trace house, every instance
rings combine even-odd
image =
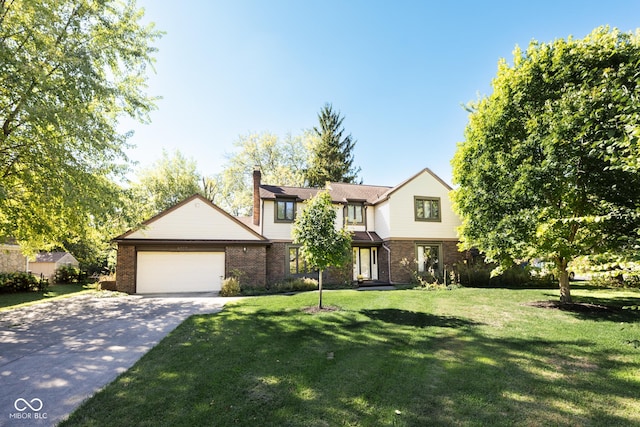
[[[26,272],[28,268],[28,260],[22,253],[19,245],[13,244],[0,244],[0,273]]]
[[[219,291],[224,278],[239,273],[243,282],[263,286],[283,280],[287,277],[310,274],[300,256],[300,247],[293,244],[291,236],[294,220],[305,202],[322,189],[266,185],[261,184],[261,171],[255,170],[253,176],[253,214],[251,218],[235,218],[200,195],[195,195],[145,222],[141,228],[129,231],[113,240],[118,243],[117,289],[130,293]],[[442,273],[446,265],[450,266],[465,257],[457,248],[458,240],[456,230],[461,222],[453,211],[448,195],[452,188],[427,168],[394,187],[333,183],[326,185],[337,212],[337,227],[346,226],[352,233],[353,263],[345,269],[330,271],[326,283],[362,280],[389,283],[406,283],[411,280],[413,271],[422,272],[432,271]]]
[[[79,267],[79,262],[73,255],[68,252],[57,251],[55,252],[42,252],[37,254],[34,261],[29,261],[29,270],[33,275],[42,276],[52,281],[54,279],[56,270],[64,266],[70,266]]]

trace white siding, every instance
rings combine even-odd
[[[397,238],[452,239],[457,239],[457,228],[460,224],[460,220],[453,211],[449,197],[449,189],[429,173],[425,171],[392,193],[388,201],[388,237]],[[416,221],[414,210],[414,196],[435,197],[440,198],[441,221]],[[384,211],[381,206],[378,215],[385,217]]]
[[[259,240],[259,238],[237,222],[225,214],[199,199],[195,199],[162,216],[157,218],[144,227],[128,235],[127,239],[175,239],[186,240],[190,239],[203,240]]]
[[[280,240],[291,240],[291,235],[293,223],[285,222],[275,222],[275,202],[271,200],[265,200],[263,204],[262,220],[263,222],[262,234],[269,239]],[[296,203],[296,215],[301,214],[301,203]]]
[[[383,201],[375,206],[375,231],[382,239],[386,239],[390,237],[390,205],[389,201]]]
[[[276,240],[291,240],[292,238],[293,222],[276,222],[274,213],[275,203],[270,200],[265,200],[263,206],[262,220],[265,222],[262,231],[263,235],[269,239]],[[343,205],[334,205],[334,209],[336,212],[335,226],[337,230],[341,229],[344,223],[343,212]],[[302,212],[305,202],[296,202],[296,216],[299,216]],[[357,231],[364,230],[364,226],[357,228]]]

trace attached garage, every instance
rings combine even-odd
[[[205,292],[220,292],[225,277],[239,273],[247,283],[260,286],[265,284],[266,274],[266,249],[271,243],[248,225],[233,217],[200,195],[195,195],[143,223],[141,227],[127,232],[113,240],[118,246],[116,278],[116,289],[131,294]]]
[[[209,292],[220,291],[225,274],[225,252],[176,252],[154,251],[143,251],[137,253],[137,266],[136,273],[137,293],[163,293],[186,292]]]

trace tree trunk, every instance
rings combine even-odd
[[[568,261],[563,258],[557,261],[559,281],[560,293],[560,302],[563,304],[571,304],[572,300],[570,290],[568,267]]]
[[[322,282],[323,270],[320,270],[319,273],[319,306],[318,304],[319,309],[322,309]]]

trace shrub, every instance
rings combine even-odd
[[[316,279],[304,277],[291,277],[284,280],[273,285],[271,289],[276,292],[290,292],[309,291],[318,289],[318,282]]]
[[[220,293],[220,296],[227,297],[236,296],[241,293],[240,280],[236,277],[228,277],[223,281]]]
[[[55,273],[55,283],[68,283],[66,284],[75,283],[79,283],[83,279],[83,275],[80,269],[77,267],[69,265],[65,265],[58,268]]]
[[[497,266],[481,262],[473,262],[471,263],[459,263],[455,265],[455,269],[460,285],[469,287],[552,287],[555,283],[551,276],[532,276],[529,266],[515,265],[507,269],[501,274],[491,277],[491,272]]]
[[[48,286],[48,281],[45,279],[39,279],[31,274],[22,272],[16,272],[14,273],[0,273],[0,293],[29,292],[39,292],[37,291],[45,292]]]
[[[614,275],[612,274],[605,274],[593,275],[589,281],[591,285],[603,287],[609,287],[618,288],[623,287],[640,288],[640,278],[636,275],[623,275],[619,273]]]

